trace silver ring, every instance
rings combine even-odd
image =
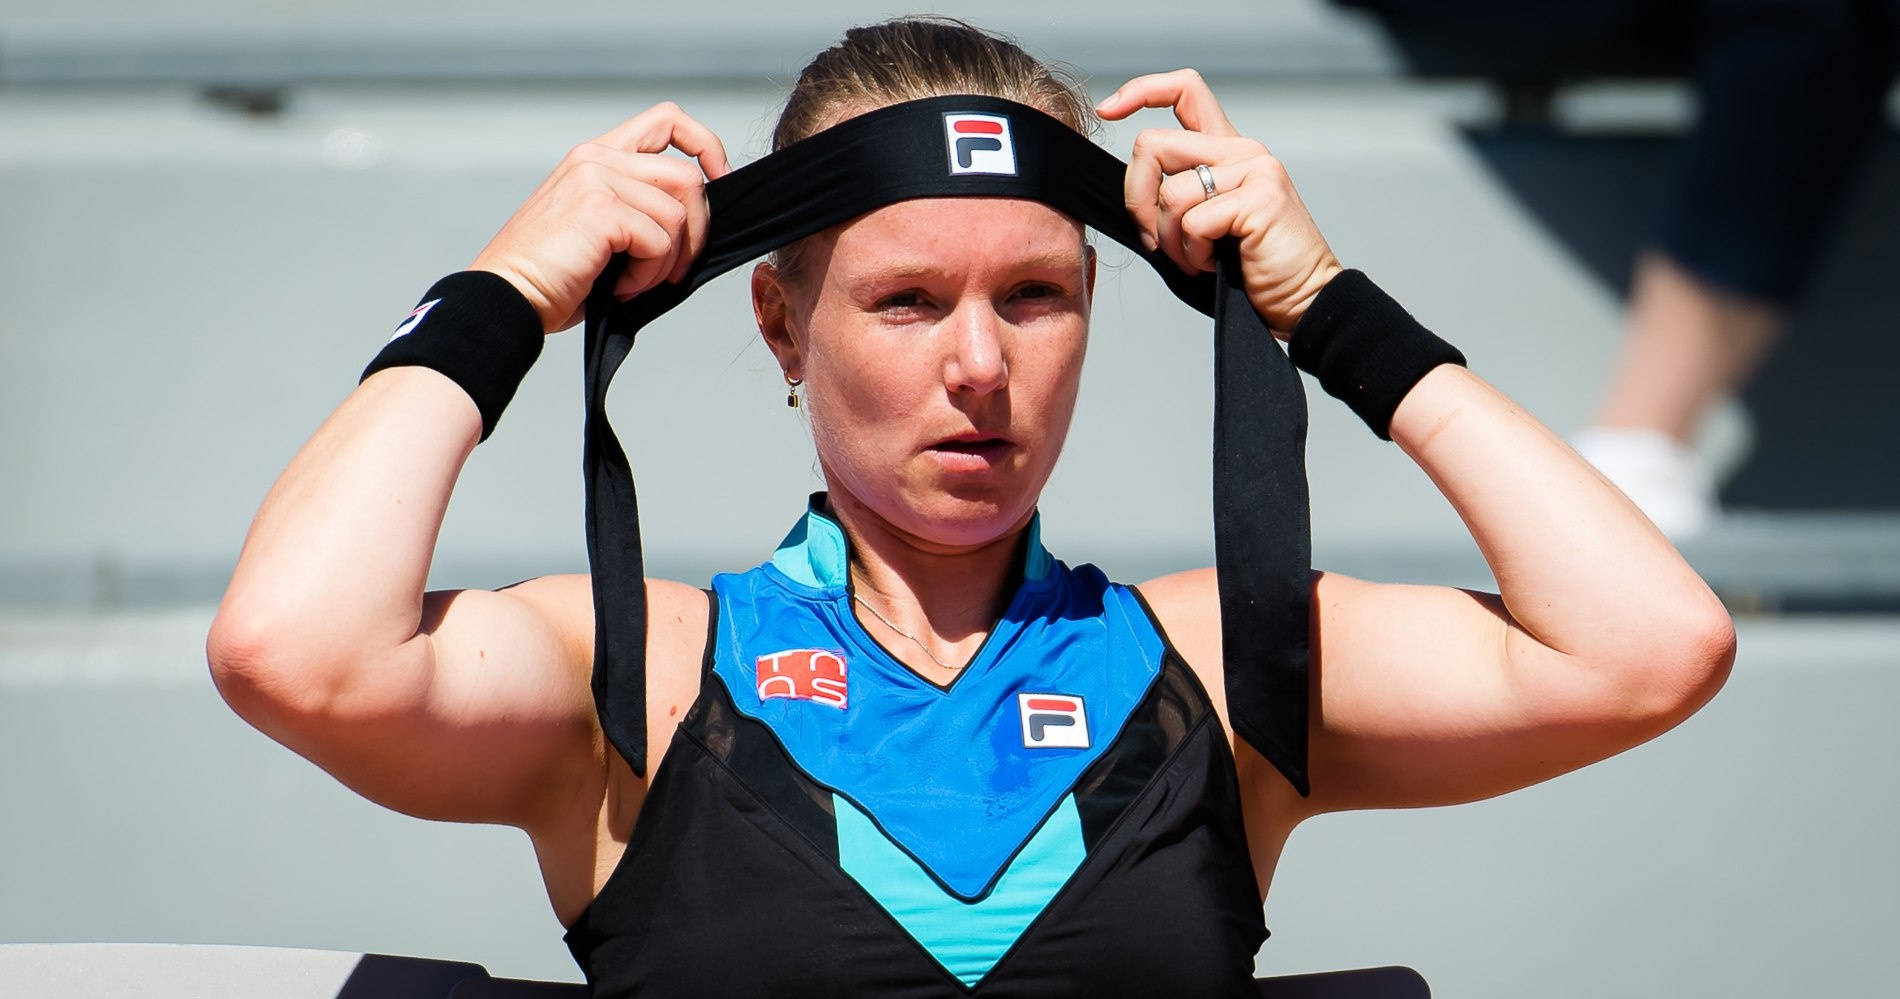
[[[1204,190],[1206,198],[1211,198],[1218,193],[1214,177],[1211,169],[1207,164],[1195,165],[1194,170]]]

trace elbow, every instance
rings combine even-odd
[[[271,709],[289,707],[297,684],[291,681],[292,671],[283,668],[284,656],[274,648],[271,631],[257,618],[220,610],[206,637],[206,659],[213,684],[228,706],[242,718],[259,728],[268,728],[266,718],[275,712]]]
[[[1682,637],[1659,650],[1631,678],[1638,715],[1658,734],[1674,727],[1708,704],[1728,681],[1737,653],[1737,635],[1732,619],[1711,594],[1714,610],[1683,631]]]
[[[297,650],[288,630],[272,624],[270,617],[233,608],[227,605],[215,617],[206,638],[206,661],[214,686],[230,708],[246,721],[268,734],[277,732],[290,719],[321,714],[335,689],[339,670],[322,662],[307,650]]]
[[[1704,635],[1698,648],[1700,654],[1694,661],[1698,666],[1695,678],[1694,695],[1686,713],[1691,713],[1713,698],[1725,684],[1732,671],[1737,653],[1737,633],[1732,619],[1725,610],[1721,610]]]

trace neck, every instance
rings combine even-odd
[[[848,495],[832,491],[828,507],[850,542],[850,570],[854,594],[875,609],[870,615],[857,608],[859,620],[870,632],[887,637],[883,644],[908,665],[928,674],[945,675],[942,663],[961,668],[972,657],[1009,604],[1021,580],[1026,532],[1033,510],[996,539],[975,545],[950,546],[929,542],[896,528]]]

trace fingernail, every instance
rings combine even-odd
[[[1157,249],[1158,243],[1155,237],[1150,233],[1143,231],[1140,236],[1140,240],[1145,250],[1152,253]]]
[[[1103,110],[1115,102],[1120,97],[1119,90],[1100,101],[1096,107],[1098,112]]]

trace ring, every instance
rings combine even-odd
[[[1195,165],[1194,170],[1204,190],[1206,198],[1211,198],[1218,193],[1214,177],[1208,164]]]

